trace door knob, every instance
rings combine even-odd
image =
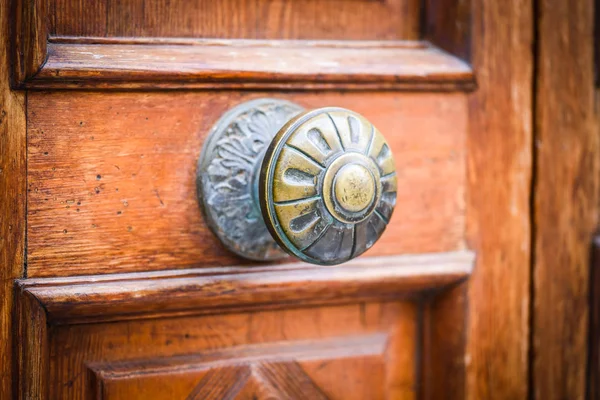
[[[306,111],[297,104],[277,99],[259,99],[240,104],[224,114],[211,130],[200,155],[197,171],[198,198],[207,224],[228,249],[246,258],[266,261],[282,258],[288,253],[310,263],[328,265],[338,264],[358,256],[371,247],[380,237],[391,217],[395,204],[397,187],[394,160],[385,138],[372,124],[359,114],[342,108],[329,107]]]

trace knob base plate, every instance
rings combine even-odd
[[[228,111],[213,127],[205,143],[198,161],[196,179],[198,199],[207,224],[213,232],[229,250],[245,258],[260,261],[274,261],[287,256],[272,237],[265,224],[258,201],[257,180],[266,149],[275,135],[285,123],[304,109],[298,105],[287,101],[266,98],[254,100],[243,103]]]

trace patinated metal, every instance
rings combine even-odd
[[[383,232],[392,215],[397,191],[394,161],[389,147],[380,132],[368,121],[357,113],[339,108],[325,108],[299,113],[300,107],[291,103],[272,99],[263,99],[237,106],[219,121],[205,146],[199,163],[198,182],[199,195],[210,226],[228,248],[243,256],[254,259],[271,260],[281,257],[283,253],[276,244],[289,253],[305,261],[317,264],[337,264],[358,256],[371,247]],[[255,147],[243,145],[246,141],[257,142]],[[258,218],[259,209],[264,218]]]
[[[271,237],[262,217],[257,198],[257,184],[258,172],[266,149],[276,133],[289,119],[303,110],[300,106],[286,101],[267,99],[258,99],[241,104],[225,113],[212,129],[202,150],[197,167],[197,187],[199,202],[208,226],[229,250],[246,258],[262,261],[276,260],[287,256]]]
[[[394,208],[397,189],[394,162],[390,149],[380,132],[369,122],[357,113],[339,108],[323,108],[304,113],[291,120],[280,130],[269,146],[262,165],[259,186],[261,207],[267,226],[275,239],[288,252],[305,261],[318,264],[337,264],[358,256],[371,247],[384,231]]]

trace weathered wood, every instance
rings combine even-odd
[[[132,2],[123,7],[107,1],[95,2],[93,6],[81,1],[17,0],[13,10],[14,63],[13,80],[15,86],[34,88],[181,88],[358,89],[471,90],[474,86],[472,73],[468,65],[430,46],[413,42],[419,35],[420,6],[418,0],[397,0],[379,3],[363,1],[338,3],[304,2],[300,5],[290,1],[286,4],[267,3],[262,10],[249,1],[200,2],[196,5],[181,1],[170,2],[163,11],[163,3]],[[180,12],[195,7],[203,11],[198,13]],[[242,29],[226,28],[228,21]],[[345,29],[333,29],[332,23],[343,25]],[[322,18],[315,18],[314,7]],[[324,30],[319,28],[313,24],[327,26]],[[210,33],[214,27],[219,31]],[[330,18],[335,9],[335,18]]]
[[[474,261],[474,255],[468,251],[427,255],[385,257],[357,259],[338,267],[310,266],[300,263],[280,266],[248,268],[238,267],[108,275],[101,277],[90,276],[84,277],[27,279],[20,282],[21,288],[41,302],[46,312],[49,323],[97,322],[166,315],[200,314],[328,304],[413,296],[424,292],[438,290],[468,278]]]
[[[118,399],[141,398],[164,399],[185,398],[188,393],[193,393],[195,399],[254,398],[266,393],[275,399],[300,399],[323,400],[334,398],[363,400],[385,398],[387,384],[384,371],[386,367],[385,354],[387,335],[380,333],[375,334],[316,340],[240,346],[203,352],[189,356],[177,356],[139,361],[109,362],[99,362],[88,365],[93,377],[91,393],[100,393],[102,399]],[[334,379],[342,374],[346,379]]]
[[[438,47],[445,50],[467,62],[471,62],[472,42],[473,18],[472,14],[473,10],[472,4],[472,0],[424,0],[424,38]]]
[[[215,390],[234,390],[240,385],[251,394],[264,384],[270,390],[285,390],[300,381],[331,398],[415,398],[417,342],[417,317],[415,304],[399,302],[364,303],[333,307],[305,308],[237,314],[183,317],[172,314],[157,318],[116,322],[77,323],[55,326],[35,315],[45,316],[45,307],[25,289],[19,298],[27,330],[22,331],[23,362],[19,371],[22,398],[91,398],[98,394],[131,398],[148,397],[148,393],[154,393],[153,398],[170,398],[198,392],[202,398],[223,398],[216,392],[204,393],[207,385]],[[228,375],[232,363],[253,372],[282,372],[275,388],[263,380],[249,385],[243,375]],[[163,301],[168,303],[171,297],[164,297]],[[228,383],[218,384],[228,377]],[[338,379],[346,375],[350,379]]]
[[[599,159],[597,127],[592,120],[589,63],[591,0],[556,5],[548,0],[471,1],[461,0],[426,1],[421,28],[417,1],[267,2],[254,13],[248,1],[191,1],[204,12],[183,12],[184,2],[126,2],[55,0],[49,29],[55,34],[95,37],[51,37],[48,62],[34,78],[45,58],[40,23],[34,12],[37,2],[15,1],[20,17],[14,19],[27,35],[15,39],[21,51],[16,76],[32,88],[155,89],[273,89],[268,95],[297,101],[306,106],[338,105],[356,109],[374,122],[390,138],[404,175],[394,221],[378,246],[359,264],[332,270],[301,266],[237,266],[241,262],[223,250],[204,226],[194,198],[193,169],[207,130],[228,106],[266,93],[232,92],[34,92],[29,99],[29,273],[36,277],[142,271],[142,282],[128,275],[36,279],[22,282],[27,300],[20,304],[21,357],[21,397],[78,398],[88,395],[88,376],[116,396],[156,395],[171,381],[180,395],[201,394],[219,382],[248,382],[247,396],[258,389],[253,377],[270,370],[275,377],[296,369],[299,360],[232,367],[223,356],[223,366],[207,372],[197,360],[208,354],[229,354],[272,347],[275,353],[319,337],[328,340],[356,335],[362,340],[377,331],[393,337],[383,356],[371,354],[354,361],[323,357],[295,382],[318,398],[328,385],[345,396],[452,398],[582,398],[584,391],[587,312],[587,246],[597,222]],[[409,277],[396,275],[398,267],[378,264],[391,254],[464,249],[467,214],[467,245],[478,253],[477,266],[470,282],[446,290],[457,274],[427,275],[428,267]],[[367,39],[418,39],[419,30],[438,47],[472,63],[480,86],[466,107],[464,93],[401,93],[397,90],[452,91],[473,89],[472,69],[447,53],[412,42],[363,42]],[[418,316],[419,305],[398,302],[357,304],[324,308],[315,304],[345,303],[421,293],[425,289],[446,289],[427,302]],[[7,285],[21,273],[24,215],[20,215],[21,233],[13,235],[18,268],[7,270]],[[166,360],[171,364],[159,379],[143,372]],[[362,371],[355,384],[340,387],[342,372]],[[193,39],[198,37],[261,38],[260,42]],[[364,392],[366,372],[377,392]],[[51,299],[47,312],[33,295]],[[239,19],[212,18],[231,10]],[[9,316],[11,304],[2,303],[1,315]],[[199,315],[198,306],[222,315]],[[327,42],[323,39],[354,39],[353,43]],[[313,40],[309,43],[276,41],[299,38]],[[300,50],[319,57],[297,59]],[[328,9],[343,9],[334,21]],[[18,160],[19,175],[24,178],[24,160]],[[321,18],[306,24],[319,8]],[[536,45],[538,78],[533,76]],[[468,163],[468,183],[464,178],[465,157]],[[154,59],[137,60],[145,53]]]
[[[336,1],[304,0],[300,2],[293,0],[269,1],[241,0],[173,0],[167,1],[129,0],[125,2],[106,0],[96,0],[92,3],[84,0],[50,0],[52,9],[50,32],[54,35],[117,37],[185,37],[267,39],[321,39],[370,40],[415,39],[419,36],[420,0],[396,0],[376,1],[368,0]]]
[[[223,248],[203,221],[196,196],[195,177],[196,164],[204,139],[217,119],[231,106],[255,97],[265,97],[264,93],[199,92],[181,93],[91,93],[62,91],[55,93],[30,93],[28,103],[28,182],[28,271],[30,277],[76,275],[226,265],[245,263]],[[374,247],[364,254],[371,256],[458,250],[464,247],[464,215],[466,98],[464,94],[324,93],[278,94],[309,109],[332,104],[359,112],[371,121],[386,137],[395,158],[398,182],[397,207],[385,232]]]
[[[429,400],[462,400],[466,398],[466,373],[468,361],[465,355],[467,340],[466,331],[468,306],[467,302],[468,282],[464,282],[442,291],[437,295],[425,299],[422,304],[422,327],[421,346],[422,352],[420,361],[421,377],[419,392],[422,399]]]
[[[242,39],[294,39],[395,40],[401,39],[416,40],[419,35],[419,16],[420,6],[418,0],[394,0],[381,3],[368,1],[336,3],[325,3],[314,0],[300,4],[292,1],[283,2],[266,2],[263,7],[258,7],[252,2],[243,0],[215,2],[199,0],[194,3],[188,1],[150,2],[143,0],[123,4],[106,1],[98,1],[93,4],[76,0],[15,0],[12,9],[11,36],[15,42],[12,48],[13,84],[19,85],[37,74],[48,56],[47,42],[48,36],[105,37],[167,37]]]
[[[13,399],[12,382],[12,364],[15,359],[11,346],[15,336],[13,320],[13,293],[14,279],[23,277],[24,271],[26,183],[26,139],[25,94],[11,91],[9,86],[11,58],[9,26],[14,22],[11,17],[8,0],[1,0],[0,5],[0,361],[0,399]]]
[[[566,3],[544,0],[539,2],[538,39],[537,46],[535,166],[534,191],[535,254],[533,267],[534,299],[532,335],[533,351],[533,398],[546,400],[559,399],[584,399],[585,393],[589,306],[589,250],[594,231],[598,225],[598,216],[600,172],[600,137],[595,119],[593,41],[594,2],[590,0]]]
[[[38,399],[47,399],[48,389],[47,375],[48,377],[49,360],[48,337],[47,332],[48,328],[46,312],[37,298],[17,288],[15,314],[16,320],[14,346],[15,365],[13,388],[17,390],[13,397],[21,400]]]
[[[91,88],[114,89],[206,88],[281,89],[396,89],[456,91],[470,90],[474,87],[473,74],[468,64],[424,42],[314,41],[272,41],[124,38],[54,38],[48,44],[48,58],[42,69],[24,83],[27,88]]]
[[[590,298],[591,300],[589,313],[590,317],[589,348],[587,386],[588,400],[600,400],[600,232],[597,232],[592,243],[590,279]]]
[[[12,62],[9,64],[12,68],[12,82],[16,85],[35,75],[39,70],[45,61],[47,55],[48,21],[48,0],[13,0],[7,29],[10,28],[10,33],[6,32],[2,37],[12,41],[11,46],[4,51],[10,53]]]
[[[470,131],[468,141],[467,236],[469,247],[477,253],[477,265],[469,284],[467,344],[467,399],[525,399],[528,393],[528,375],[531,233],[530,221],[532,120],[532,79],[533,1],[527,0],[487,1],[474,1],[472,15],[472,65],[477,74],[479,90],[470,97]]]

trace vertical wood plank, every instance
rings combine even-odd
[[[589,400],[600,400],[600,231],[597,231],[592,244],[591,282],[590,287],[591,292],[590,315],[590,321],[588,375],[588,383],[587,388]]]
[[[468,281],[442,292],[425,302],[423,306],[421,379],[420,398],[428,400],[464,400],[466,395],[465,372],[465,359],[467,304]]]
[[[47,0],[16,0],[12,1],[4,0],[7,4],[7,13],[10,12],[10,18],[8,19],[7,34],[2,36],[13,42],[13,46],[8,46],[7,51],[11,52],[11,63],[6,65],[12,68],[12,80],[15,85],[36,74],[46,60],[46,49],[48,32],[47,21],[48,17],[47,14],[49,7]],[[13,7],[9,9],[10,5]]]
[[[472,10],[472,0],[424,0],[424,16],[423,21],[424,38],[439,47],[466,61],[471,61]]]
[[[528,368],[530,264],[530,207],[532,123],[532,76],[533,0],[517,0],[495,1],[478,0],[473,2],[472,17],[472,60],[478,83],[478,89],[470,98],[470,127],[468,150],[467,234],[469,247],[477,252],[476,270],[470,280],[466,362],[467,366],[467,399],[525,399],[528,394]]]
[[[46,317],[46,311],[41,303],[32,295],[21,290],[16,297],[14,325],[13,330],[18,339],[14,340],[13,357],[17,360],[13,361],[13,382],[14,399],[25,400],[33,399],[40,400],[48,399],[48,374],[49,368],[48,325]]]
[[[600,173],[600,140],[594,117],[593,0],[566,2],[538,0],[538,39],[537,44],[535,168],[534,203],[535,245],[533,268],[534,294],[532,337],[533,354],[532,373],[535,399],[584,399],[585,385],[587,349],[589,286],[589,252],[592,236],[598,220],[598,192]]]
[[[13,329],[12,320],[13,298],[12,293],[15,279],[23,276],[25,219],[26,177],[25,168],[26,164],[25,151],[25,97],[23,93],[11,91],[9,85],[10,56],[9,27],[10,20],[9,0],[0,0],[0,361],[0,399],[12,399],[12,335]]]

